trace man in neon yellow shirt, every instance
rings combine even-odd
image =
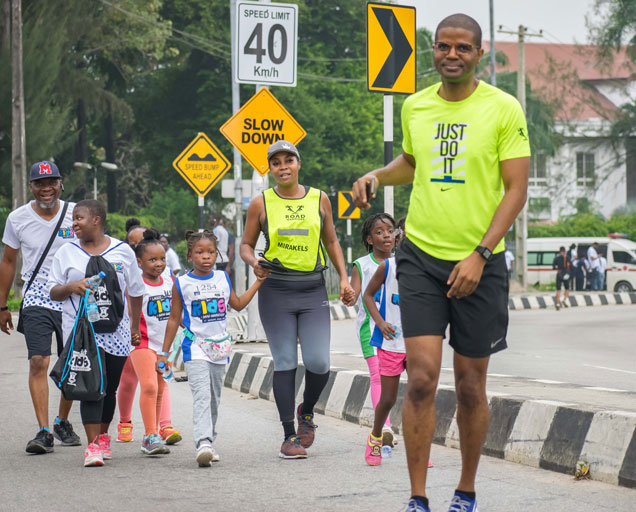
[[[444,19],[437,27],[434,48],[434,62],[442,81],[407,98],[402,109],[403,153],[388,165],[364,175],[352,187],[357,206],[369,208],[367,192],[369,186],[413,184],[406,224],[406,237],[396,255],[402,321],[407,353],[409,379],[403,406],[403,425],[412,492],[407,512],[429,512],[426,494],[427,465],[435,423],[435,394],[441,365],[442,345],[446,329],[450,325],[450,344],[453,348],[457,403],[457,417],[462,455],[462,472],[450,509],[476,512],[475,478],[480,452],[489,426],[489,408],[486,393],[486,377],[490,354],[506,348],[508,288],[503,238],[526,201],[530,151],[526,121],[521,106],[513,97],[475,78],[474,72],[484,52],[481,46],[481,29],[475,20],[463,14],[455,14]]]

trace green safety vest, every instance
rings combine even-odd
[[[310,187],[304,197],[295,199],[282,198],[271,188],[263,192],[266,218],[263,230],[267,241],[267,246],[263,256],[270,261],[277,261],[287,269],[306,272],[311,272],[321,270],[325,263],[325,259],[321,244],[321,236],[322,220],[320,212],[320,205],[321,191]]]

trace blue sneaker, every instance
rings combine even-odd
[[[451,501],[449,511],[447,512],[478,512],[476,501],[475,499],[472,500],[462,493],[456,491]]]
[[[424,507],[418,500],[414,499],[410,499],[407,505],[405,512],[430,512],[430,509],[428,507]]]
[[[149,455],[167,454],[171,452],[166,446],[162,438],[157,434],[151,434],[144,437],[142,442],[141,449],[142,453]]]

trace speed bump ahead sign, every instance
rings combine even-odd
[[[306,136],[306,132],[269,90],[264,88],[260,90],[237,111],[220,129],[221,133],[225,136],[259,174],[263,176],[269,172],[269,165],[267,159],[267,150],[270,145],[279,140],[286,140],[295,145]]]
[[[367,7],[367,82],[368,90],[374,92],[412,94],[416,89],[416,11],[414,7],[368,2]]]
[[[353,200],[353,196],[352,191],[338,191],[338,218],[343,219],[360,219],[361,215],[361,211],[355,204]]]
[[[231,166],[229,162],[224,156],[205,134],[201,132],[194,138],[177,158],[173,161],[173,166],[182,176],[186,181],[200,196],[204,196],[216,185]]]

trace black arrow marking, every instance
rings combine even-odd
[[[373,87],[389,89],[393,87],[396,81],[413,52],[413,48],[411,46],[395,16],[393,10],[385,8],[375,7],[371,7],[392,48],[384,64],[373,83]]]
[[[342,196],[347,200],[349,204],[348,208],[344,211],[341,217],[348,217],[352,215],[356,209],[357,208],[353,200],[352,193],[350,192],[342,192]]]

